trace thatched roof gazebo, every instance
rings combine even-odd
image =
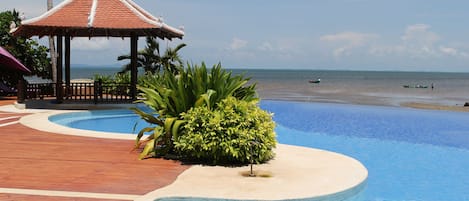
[[[65,59],[65,82],[66,87],[70,86],[70,39],[74,37],[130,37],[131,41],[131,95],[134,100],[136,96],[137,70],[137,43],[138,37],[145,36],[154,36],[164,39],[182,38],[185,33],[181,30],[177,29],[165,24],[161,19],[155,17],[136,4],[131,0],[65,0],[57,6],[40,16],[32,19],[23,21],[21,25],[12,31],[13,35],[28,37],[37,36],[41,37],[46,36],[57,36],[57,50],[58,54],[57,63],[57,89],[62,88],[62,72],[63,59]],[[57,102],[63,101],[63,95],[61,90],[56,90]],[[65,38],[65,52],[63,55],[63,38]]]

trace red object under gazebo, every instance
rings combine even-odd
[[[67,88],[70,84],[70,41],[71,37],[131,37],[131,95],[134,100],[136,96],[137,70],[137,43],[138,37],[145,36],[155,36],[164,39],[182,38],[185,33],[181,30],[177,29],[165,24],[161,19],[155,17],[130,0],[65,0],[57,6],[40,16],[32,19],[23,21],[21,25],[12,31],[13,35],[28,37],[37,36],[41,37],[46,36],[57,36],[57,51],[59,56],[57,59],[57,89],[62,87],[62,58],[65,58],[65,84]],[[63,98],[62,90],[56,90],[57,101],[61,102]],[[62,57],[63,47],[63,36],[65,39],[65,52]]]

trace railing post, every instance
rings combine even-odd
[[[93,92],[94,96],[94,104],[97,104],[98,96],[98,86],[99,82],[98,81],[94,81],[94,94]]]
[[[97,104],[100,96],[102,99],[102,80],[100,79],[94,82],[94,104]]]
[[[25,80],[21,77],[18,81],[17,88],[17,102],[19,103],[23,103],[25,102],[26,88]]]

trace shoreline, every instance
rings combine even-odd
[[[461,105],[457,105],[453,106],[445,105],[434,104],[424,103],[410,102],[406,102],[408,103],[403,103],[402,102],[401,107],[405,107],[417,109],[437,110],[450,111],[465,112],[469,112],[469,107]]]
[[[436,102],[433,103],[412,101],[406,102],[398,102],[391,104],[387,102],[374,100],[363,102],[355,101],[351,101],[332,99],[325,98],[317,99],[285,98],[261,98],[261,100],[284,101],[308,102],[311,103],[329,103],[338,104],[359,105],[378,106],[395,107],[410,108],[414,109],[437,110],[447,111],[464,112],[469,112],[469,107],[465,106],[464,107],[464,103],[453,105],[444,104]]]
[[[265,98],[261,98],[261,100],[286,101],[308,102],[313,103],[332,103],[339,104],[362,105],[379,106],[398,107],[418,109],[433,110],[451,111],[460,112],[469,112],[469,107],[465,106],[464,107],[464,103],[454,105],[444,104],[437,102],[430,103],[422,101],[421,102],[415,101],[408,101],[398,102],[392,103],[378,99],[375,99],[368,97],[368,100],[347,100],[343,98],[341,99],[333,99],[326,97],[317,97],[313,98],[309,97],[295,97],[297,98],[289,97],[280,98],[278,97],[267,97]],[[16,97],[0,97],[0,106],[11,105],[16,105]],[[35,109],[33,108],[27,108],[30,109]]]
[[[388,91],[376,92],[376,89],[362,89],[358,90],[354,87],[341,89],[332,89],[325,86],[319,86],[308,88],[289,88],[293,86],[272,87],[262,84],[258,86],[258,94],[261,100],[295,101],[303,102],[334,103],[341,104],[364,105],[379,106],[398,107],[420,109],[439,110],[465,112],[469,112],[469,107],[463,105],[469,101],[469,98],[465,98],[465,96],[451,96],[451,97],[442,95],[437,91],[415,91],[415,93],[408,92],[404,93],[391,90]]]

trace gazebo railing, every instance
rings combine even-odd
[[[77,101],[94,101],[95,86],[94,83],[71,83],[69,87],[68,88],[64,85],[63,84],[64,92],[64,100]]]
[[[129,84],[107,83],[103,83],[99,81],[95,81],[94,84],[94,91],[95,89],[94,98],[94,102],[97,103],[128,103],[133,101],[130,93],[131,85]]]
[[[25,97],[27,99],[43,99],[49,97],[55,97],[54,89],[55,87],[55,83],[36,83],[32,84],[28,84],[26,88],[26,92]]]
[[[130,103],[133,101],[130,92],[131,87],[130,84],[107,83],[103,83],[99,81],[94,82],[80,83],[71,83],[68,88],[64,83],[61,89],[64,95],[64,101],[68,102],[85,103]],[[55,97],[55,83],[36,83],[34,84],[28,84],[26,90],[25,99],[42,99],[50,97]]]

